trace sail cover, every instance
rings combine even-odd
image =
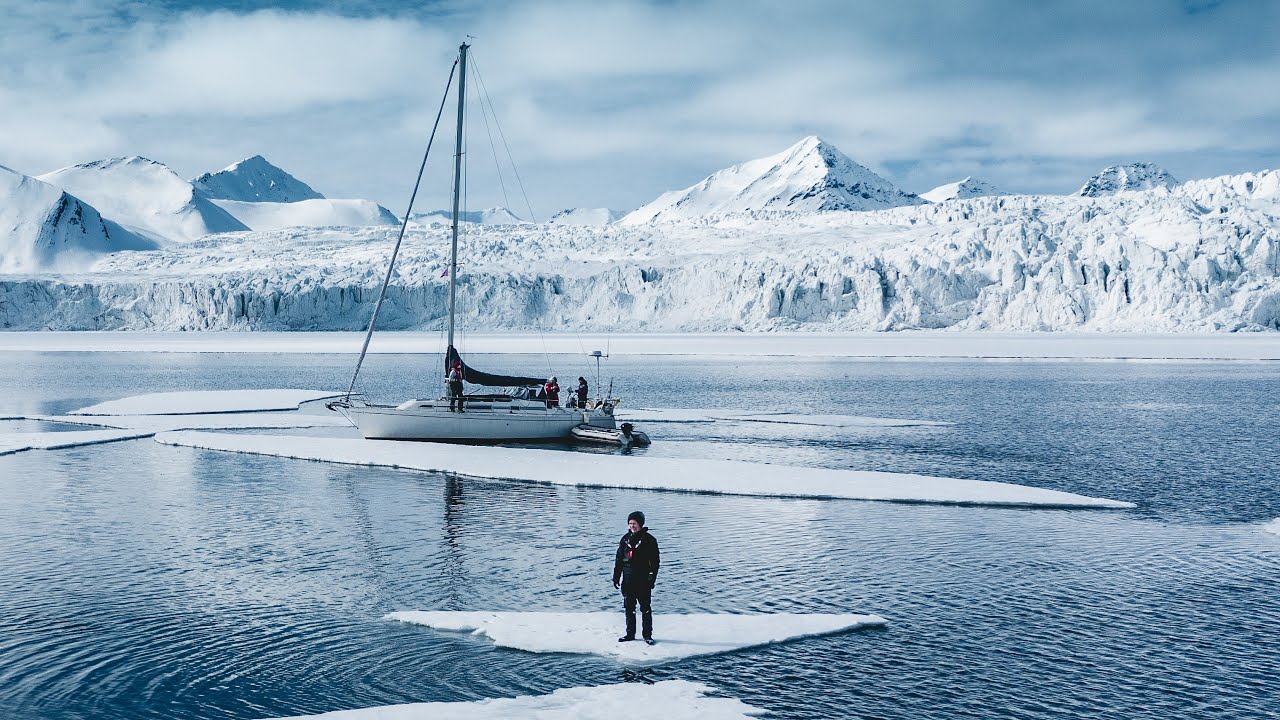
[[[455,360],[461,362],[464,380],[469,383],[490,387],[521,387],[542,386],[546,379],[540,378],[501,375],[486,373],[470,367],[461,358],[456,348],[450,346],[446,354],[445,365],[445,371],[446,377]]]

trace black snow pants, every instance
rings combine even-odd
[[[634,638],[636,634],[636,605],[639,604],[642,620],[642,637],[647,639],[652,637],[653,625],[651,602],[652,589],[648,584],[646,579],[639,579],[632,581],[627,577],[623,582],[621,588],[624,599],[624,607],[626,618],[626,636]]]
[[[463,412],[463,382],[452,381],[449,383],[450,395],[450,412],[455,411],[455,406],[457,412]]]

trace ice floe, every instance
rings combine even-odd
[[[340,463],[458,473],[474,477],[564,485],[665,490],[776,497],[796,497],[1013,506],[1120,508],[1134,507],[1131,503],[1006,483],[922,476],[913,474],[787,466],[724,460],[590,454],[550,450],[277,435],[176,432],[157,434],[157,442],[198,448]]]
[[[512,717],[533,720],[619,720],[640,714],[665,720],[745,720],[765,714],[764,710],[731,698],[709,696],[715,689],[704,684],[680,680],[665,680],[654,684],[632,683],[559,689],[547,695],[528,696],[467,702],[441,702],[406,704],[337,711],[314,715],[282,719],[297,720],[308,718],[315,720],[505,720]]]
[[[1262,526],[1263,530],[1280,536],[1280,517]]]
[[[106,430],[60,432],[30,432],[0,433],[0,455],[36,449],[54,450],[147,437],[153,433],[127,430],[114,429]]]
[[[878,615],[858,614],[676,614],[655,616],[655,638],[660,641],[652,647],[641,642],[619,643],[616,638],[624,631],[622,614],[618,612],[565,613],[561,612],[474,612],[407,611],[390,613],[384,618],[449,631],[468,631],[488,637],[498,646],[538,653],[575,653],[607,656],[631,664],[657,664],[701,655],[714,654],[820,635],[832,634],[858,628],[883,626],[887,621]]]
[[[328,415],[276,412],[238,412],[183,415],[35,415],[24,418],[42,421],[159,432],[181,430],[249,429],[305,428],[318,427],[349,427],[351,422],[334,413]]]
[[[824,414],[811,414],[788,412],[754,413],[719,409],[692,409],[674,408],[670,409],[630,408],[623,407],[618,410],[618,418],[636,422],[674,423],[725,422],[753,422],[852,428],[882,428],[927,426],[928,427],[950,427],[953,423],[939,421],[885,418]]]
[[[342,393],[296,389],[265,389],[261,390],[231,390],[168,392],[139,395],[101,403],[73,411],[70,415],[172,415],[296,410],[301,403],[340,395]]]

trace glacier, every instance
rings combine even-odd
[[[1280,171],[1264,171],[1090,197],[1022,195],[974,198],[864,212],[752,211],[632,225],[468,224],[462,238],[458,304],[463,328],[652,331],[953,329],[958,330],[1214,331],[1280,329]],[[362,330],[386,267],[396,227],[308,228],[218,234],[154,252],[108,254],[84,272],[0,277],[0,327],[12,329],[283,330]],[[446,310],[447,226],[411,224],[379,328],[431,330],[441,326]]]

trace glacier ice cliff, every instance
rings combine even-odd
[[[675,330],[892,330],[918,328],[1026,330],[1173,331],[1280,329],[1280,172],[1267,171],[1099,196],[999,196],[860,212],[749,212],[637,225],[468,225],[463,236],[458,303],[464,328]],[[366,325],[397,229],[364,226],[225,233],[154,252],[110,254],[83,274],[0,276],[0,327],[13,329],[358,330]],[[413,225],[379,325],[385,329],[431,329],[441,326],[446,307],[447,226]]]

